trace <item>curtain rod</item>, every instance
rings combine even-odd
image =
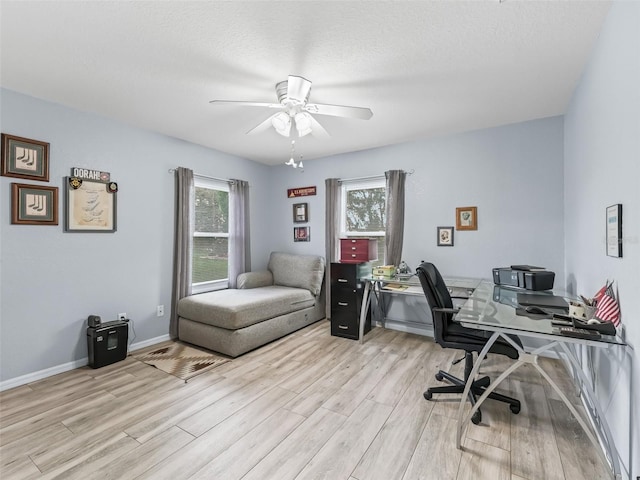
[[[358,177],[343,179],[339,179],[338,181],[339,183],[365,180],[383,178],[385,177],[385,173],[380,175],[374,175],[368,176]],[[409,171],[405,171],[406,176],[407,175],[411,175],[415,172],[414,168]]]
[[[235,182],[233,180],[221,178],[195,173],[194,172],[194,177],[198,177],[208,179],[225,182],[232,184]],[[171,174],[175,173],[176,169],[169,169],[167,173]]]

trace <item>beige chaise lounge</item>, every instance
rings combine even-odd
[[[235,357],[304,327],[325,317],[325,287],[323,282],[325,267],[324,258],[319,256],[301,255],[273,252],[270,257],[268,270],[244,273],[238,276],[238,288],[193,295],[180,300],[177,307],[179,336],[180,340]]]

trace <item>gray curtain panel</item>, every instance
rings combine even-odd
[[[325,179],[325,231],[326,265],[325,271],[326,299],[326,317],[330,318],[331,307],[330,282],[330,274],[331,262],[337,261],[339,257],[338,246],[338,237],[340,229],[340,216],[341,188],[338,179],[334,178]]]
[[[250,247],[249,185],[248,181],[233,179],[230,186],[229,211],[229,288],[237,288],[237,275],[251,270]]]
[[[178,338],[178,327],[177,304],[180,299],[191,294],[192,267],[191,260],[193,228],[194,228],[193,215],[191,207],[193,203],[194,187],[193,171],[179,166],[175,172],[176,184],[174,252],[172,299],[170,323],[170,336],[173,340]]]
[[[405,185],[406,173],[402,170],[393,170],[385,172],[386,182],[386,219],[385,242],[385,265],[399,265],[401,261],[404,231],[405,193]]]

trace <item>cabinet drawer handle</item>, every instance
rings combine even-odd
[[[357,250],[357,247],[352,247],[352,250]]]
[[[348,306],[348,303],[342,302],[338,302],[338,305],[343,306]]]
[[[352,243],[356,243],[356,240],[351,240]]]
[[[337,281],[341,283],[346,283],[349,281],[346,279],[339,278]]]
[[[358,256],[355,254],[350,255],[353,257],[351,258],[355,258]]]
[[[340,329],[344,329],[345,330],[349,328],[348,326],[340,325],[338,325],[339,330]]]

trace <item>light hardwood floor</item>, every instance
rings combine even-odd
[[[185,382],[131,358],[100,369],[81,368],[0,393],[0,479],[158,479],[273,480],[302,479],[354,480],[472,479],[477,480],[573,480],[609,478],[608,471],[567,409],[534,369],[521,368],[507,382],[508,391],[522,400],[522,413],[513,416],[505,404],[489,401],[482,408],[483,422],[466,430],[461,451],[455,448],[457,400],[439,396],[433,402],[422,399],[425,388],[438,384],[433,375],[440,367],[460,375],[462,364],[450,366],[460,352],[442,349],[429,338],[377,328],[367,335],[365,344],[330,336],[326,319]],[[492,356],[484,363],[482,372],[495,377],[510,360]],[[559,362],[544,359],[544,369],[571,388]]]

